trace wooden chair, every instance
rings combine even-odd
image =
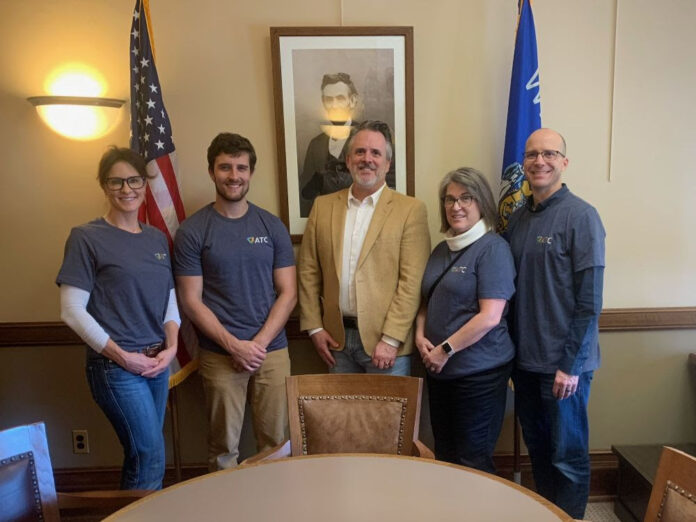
[[[363,374],[319,374],[294,376],[286,378],[290,436],[290,440],[276,447],[245,460],[243,465],[269,459],[312,454],[343,453],[371,453],[405,455],[434,458],[433,454],[418,438],[418,427],[421,406],[422,378]]]
[[[643,522],[684,522],[696,520],[696,458],[676,449],[664,446],[660,459],[645,517]]]
[[[0,505],[2,509],[0,513],[0,520],[41,520],[52,522],[59,520],[58,506],[44,424],[38,423],[0,431]]]
[[[42,520],[46,522],[59,522],[61,513],[79,515],[106,515],[150,493],[144,490],[116,491],[98,491],[67,493],[56,493],[44,423],[36,423],[0,431],[0,522],[23,520]]]

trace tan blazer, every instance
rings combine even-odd
[[[371,356],[383,333],[404,343],[396,355],[410,354],[413,349],[413,322],[420,303],[420,284],[430,251],[430,239],[425,205],[421,202],[385,187],[378,201],[364,241],[356,269],[355,277],[359,332],[366,352]],[[305,330],[324,327],[339,344],[339,351],[345,347],[345,334],[339,302],[340,276],[342,264],[343,239],[349,188],[335,193],[319,197],[315,201],[307,223],[298,259],[299,281],[300,327]]]

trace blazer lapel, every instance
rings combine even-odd
[[[366,234],[358,261],[357,268],[359,268],[365,260],[381,231],[392,208],[392,191],[387,187],[385,187],[379,199]]]
[[[345,225],[345,221],[347,210],[347,194],[349,189],[345,189],[338,192],[333,202],[331,216],[331,234],[333,250],[333,256],[335,265],[335,269],[339,282],[341,277],[343,240]]]

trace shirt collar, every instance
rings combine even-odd
[[[376,192],[364,198],[362,201],[371,204],[371,206],[376,207],[379,199],[386,186],[385,182]],[[353,185],[351,185],[348,195],[348,199],[347,204],[349,209],[352,203],[357,206],[360,206],[362,202],[353,196],[353,192],[352,191]]]
[[[563,183],[561,188],[549,197],[535,206],[533,198],[533,195],[530,195],[526,202],[528,210],[531,212],[541,212],[552,205],[559,201],[569,193],[569,189],[567,187],[565,183]]]

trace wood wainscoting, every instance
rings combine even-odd
[[[605,309],[600,316],[600,331],[605,332],[619,331],[647,330],[690,329],[696,328],[696,307],[679,307],[677,308],[639,308]],[[17,322],[13,323],[0,323],[0,347],[24,347],[62,345],[79,345],[83,342],[62,322]],[[118,487],[120,470],[116,468],[81,468],[77,469],[55,469],[56,484],[59,491],[72,491],[90,489],[113,489]],[[591,485],[591,496],[596,499],[616,496],[618,460],[610,451],[593,451],[591,455],[592,478]],[[509,479],[513,477],[513,454],[499,454],[494,456],[499,476]],[[300,331],[298,317],[290,317],[286,329],[289,340],[297,340],[306,339],[306,335]],[[528,456],[521,456],[522,485],[532,487],[531,465]],[[208,468],[203,464],[184,466],[182,470],[183,478],[188,479],[206,473]],[[174,471],[168,467],[164,485],[174,484]]]
[[[120,468],[72,468],[70,469],[54,469],[54,476],[57,490],[63,492],[118,489],[120,478]],[[591,461],[591,479],[590,496],[596,500],[612,498],[616,495],[617,481],[618,459],[611,451],[594,451],[590,453]],[[502,453],[494,455],[494,460],[499,476],[509,480],[513,480],[513,453]],[[522,485],[530,489],[535,489],[531,471],[531,464],[527,455],[523,455],[521,459]],[[182,478],[186,480],[208,473],[206,463],[197,465],[183,465],[182,470]],[[175,475],[173,467],[168,467],[165,474],[164,487],[175,484]]]

